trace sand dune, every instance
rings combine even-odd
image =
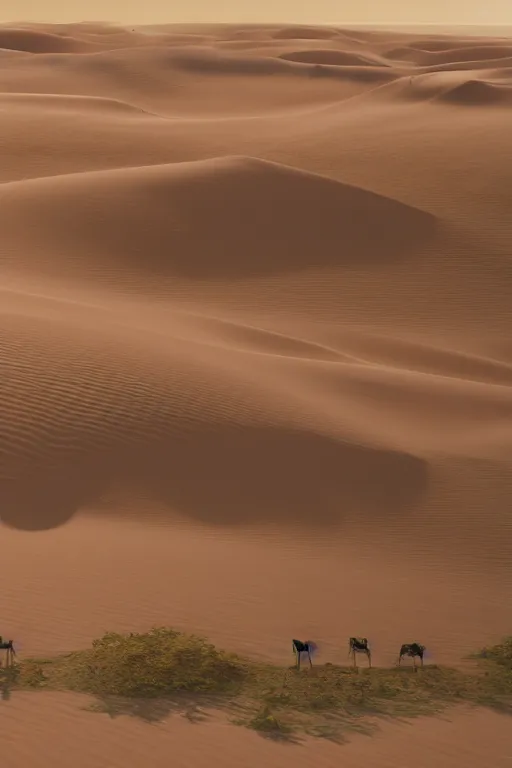
[[[510,87],[506,70],[485,69],[480,72],[478,78],[474,77],[474,73],[466,70],[454,70],[449,69],[442,71],[435,71],[423,72],[411,77],[404,77],[389,84],[386,91],[382,91],[378,96],[383,100],[388,99],[388,92],[393,92],[396,97],[401,97],[407,101],[430,100],[432,104],[459,104],[463,106],[496,105],[507,106],[510,99]]]
[[[467,80],[467,81],[442,94],[441,98],[446,101],[462,105],[474,106],[479,104],[490,105],[494,104],[507,105],[512,104],[512,86],[505,85],[479,80]]]
[[[103,50],[93,55],[58,56],[41,54],[37,57],[10,52],[9,57],[18,56],[18,68],[4,68],[0,75],[0,86],[4,93],[33,93],[99,96],[125,101],[149,111],[172,117],[180,114],[210,116],[216,112],[223,114],[262,115],[270,109],[281,110],[290,105],[303,108],[305,104],[335,101],[362,91],[380,81],[387,81],[394,76],[384,67],[322,67],[322,74],[328,75],[320,85],[317,81],[318,65],[288,61],[278,58],[282,48],[276,50],[274,56],[268,56],[268,51],[259,49],[244,52],[243,56],[206,46],[172,46],[161,44]],[[281,79],[281,87],[269,89],[266,76]],[[37,110],[35,119],[41,119],[45,113]],[[244,89],[240,88],[240,78],[244,79]]]
[[[512,414],[512,386],[509,144],[512,46],[505,40],[304,26],[163,25],[127,28],[94,22],[81,24],[5,25],[0,28],[0,134],[4,161],[0,170],[0,520],[4,571],[13,575],[4,591],[1,635],[13,634],[25,655],[73,650],[107,629],[129,631],[163,623],[206,634],[226,648],[287,663],[290,636],[315,637],[325,660],[337,660],[349,634],[367,634],[375,644],[376,664],[392,664],[398,643],[413,638],[426,642],[437,662],[458,663],[462,655],[509,632]],[[6,744],[4,759],[12,768],[40,765],[25,728],[66,729],[71,734],[65,758],[85,767],[91,755],[72,734],[93,734],[101,746],[94,765],[142,765],[150,749],[167,765],[171,735],[174,762],[216,765],[209,739],[227,754],[236,741],[236,764],[339,764],[339,759],[376,766],[409,758],[401,725],[363,743],[356,736],[346,748],[323,744],[286,749],[218,723],[200,726],[192,738],[173,717],[158,728],[122,719],[81,721],[75,698],[55,695],[55,708],[38,708],[21,695],[2,703],[19,738]],[[479,712],[410,726],[425,765],[505,765],[506,724],[496,715]],[[136,727],[138,752],[126,757],[125,741]],[[470,721],[471,757],[464,748]]]
[[[0,49],[11,49],[36,54],[59,53],[76,53],[85,51],[89,48],[84,42],[72,37],[65,37],[47,32],[37,31],[26,29],[4,29],[0,31]]]
[[[98,273],[109,264],[110,279],[118,271],[147,272],[163,277],[177,273],[196,278],[248,277],[259,274],[296,272],[302,269],[332,265],[360,266],[396,260],[434,235],[436,220],[430,214],[365,190],[281,165],[250,158],[225,158],[192,163],[121,170],[34,180],[4,185],[0,193],[9,223],[4,234],[6,244],[29,240],[38,245],[29,251],[36,257],[41,252],[46,263],[60,274],[74,268]],[[86,262],[72,264],[67,253],[75,247],[77,236],[81,241],[75,252],[86,252]],[[319,248],[321,242],[342,246]],[[19,257],[14,254],[9,258],[19,265]]]

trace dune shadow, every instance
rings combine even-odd
[[[322,75],[337,80],[353,79],[371,82],[388,81],[396,77],[385,63],[376,62],[342,51],[325,51],[317,52],[316,60],[308,51],[280,55],[276,57],[244,57],[240,55],[235,57],[210,50],[201,51],[197,50],[170,54],[168,64],[177,68],[190,72],[199,73],[203,76],[219,75],[228,77],[251,76],[256,77],[267,76],[280,76],[302,78],[319,74],[318,68],[322,67]]]
[[[422,497],[428,481],[426,462],[407,454],[344,443],[313,433],[290,430],[263,428],[238,429],[222,428],[210,434],[191,435],[179,442],[179,450],[155,452],[148,461],[138,461],[138,471],[143,487],[151,490],[158,500],[200,522],[235,525],[276,522],[291,525],[298,523],[312,526],[338,524],[348,510],[373,517],[399,513],[413,505]]]
[[[439,221],[427,212],[373,192],[312,175],[295,174],[294,170],[258,161],[235,160],[219,165],[218,172],[195,179],[191,184],[179,183],[169,188],[170,201],[180,226],[171,230],[163,217],[169,215],[162,207],[162,191],[157,185],[145,191],[147,200],[153,202],[151,228],[136,212],[131,220],[132,236],[129,243],[116,227],[109,227],[106,243],[94,243],[95,250],[105,248],[127,267],[148,270],[158,275],[176,274],[187,279],[234,279],[304,271],[326,267],[342,268],[351,267],[366,268],[413,260],[418,252],[434,241],[439,231]],[[166,250],[162,252],[162,232],[166,237]],[[95,220],[90,220],[90,231],[95,232]]]
[[[328,268],[367,268],[414,261],[437,239],[443,224],[429,212],[372,191],[276,163],[245,157],[218,158],[174,167],[161,166],[113,171],[85,179],[67,179],[43,195],[44,181],[9,209],[9,215],[22,221],[24,212],[38,210],[31,227],[32,236],[38,238],[43,250],[78,246],[83,269],[112,273],[126,281],[126,270],[138,272],[159,279],[177,276],[188,279],[235,279],[285,274]],[[17,224],[4,238],[19,248]],[[77,268],[63,261],[58,263],[64,277]],[[66,210],[64,226],[61,211]]]
[[[63,461],[59,468],[21,476],[7,488],[0,487],[1,518],[4,523],[22,530],[45,530],[63,525],[80,509],[98,502],[113,485],[130,495],[156,501],[159,507],[201,523],[236,526],[272,523],[290,527],[298,525],[314,527],[340,525],[346,514],[361,515],[368,523],[381,521],[389,517],[405,514],[421,500],[428,486],[428,468],[426,462],[409,454],[346,443],[306,431],[278,428],[219,426],[209,432],[202,429],[125,448],[118,447],[93,457],[76,457],[74,463]]]
[[[316,26],[299,25],[297,26],[291,26],[281,27],[272,34],[273,40],[332,40],[340,38],[343,39],[344,35],[338,29]]]
[[[512,104],[512,87],[508,85],[503,85],[476,79],[469,79],[446,91],[441,92],[437,97],[439,101],[470,107],[475,107],[483,105],[508,105]]]
[[[57,463],[52,461],[52,466],[25,467],[16,477],[8,481],[0,482],[0,522],[13,528],[29,531],[41,531],[56,528],[68,522],[78,510],[90,503],[94,503],[107,489],[111,479],[111,464],[100,456],[88,457],[78,455],[74,457],[62,457]]]

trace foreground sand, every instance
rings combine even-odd
[[[2,714],[2,729],[9,735],[3,740],[7,765],[43,768],[49,764],[58,768],[97,766],[101,768],[144,768],[149,764],[155,768],[167,768],[170,763],[178,768],[208,768],[215,766],[258,768],[266,764],[281,768],[293,765],[303,768],[344,765],[348,768],[359,768],[363,765],[373,768],[408,768],[412,765],[428,768],[441,764],[445,768],[480,768],[485,765],[509,768],[512,757],[509,717],[485,712],[463,712],[410,724],[393,724],[374,736],[351,735],[350,741],[342,746],[310,740],[299,746],[281,745],[267,741],[251,731],[229,725],[213,716],[204,723],[190,723],[180,715],[158,724],[146,724],[124,716],[114,719],[85,711],[88,700],[66,694],[45,694],[45,708],[41,707],[38,695],[20,694]],[[22,743],[20,735],[32,740]]]
[[[291,636],[316,639],[325,660],[343,660],[348,634],[369,635],[377,663],[391,664],[401,641],[424,641],[436,662],[457,663],[465,653],[510,632],[512,390],[510,188],[506,160],[512,120],[512,41],[313,29],[199,27],[123,29],[101,25],[0,27],[1,245],[0,328],[0,541],[4,582],[0,634],[15,638],[24,654],[48,654],[83,646],[106,629],[131,630],[163,623],[206,634],[225,648],[286,662]],[[150,749],[156,765],[183,763],[225,764],[226,749],[234,765],[339,764],[339,746],[320,744],[285,749],[221,722],[194,726],[175,719],[156,727],[84,713],[74,697],[56,697],[44,707],[25,694],[0,704],[9,721],[6,761],[29,768],[42,764],[43,751],[30,734],[40,733],[52,757],[65,725],[68,765],[144,765]],[[342,750],[347,765],[408,765],[408,749],[419,765],[467,766],[511,764],[504,738],[510,722],[487,712],[385,728],[380,737],[357,738]]]

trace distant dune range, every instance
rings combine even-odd
[[[418,640],[435,647],[435,658],[453,663],[462,653],[510,631],[506,596],[510,591],[512,411],[512,231],[509,156],[512,121],[512,43],[507,40],[310,27],[184,25],[124,28],[98,23],[43,25],[0,26],[0,519],[5,571],[17,573],[6,589],[0,633],[21,637],[25,652],[69,650],[104,631],[173,622],[233,649],[281,659],[283,637],[314,636],[333,655],[349,634],[381,633],[376,655],[387,664],[397,642]],[[319,767],[331,765],[331,752],[324,748]],[[464,768],[481,765],[466,754]]]

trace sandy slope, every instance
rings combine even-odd
[[[325,658],[337,659],[349,633],[367,634],[375,643],[377,663],[391,664],[399,642],[419,638],[439,661],[456,663],[463,654],[510,631],[507,603],[510,587],[512,401],[510,172],[506,163],[512,118],[512,45],[508,41],[316,28],[195,26],[125,29],[100,24],[0,27],[0,207],[2,226],[0,305],[0,536],[4,571],[14,575],[4,589],[0,632],[20,641],[23,653],[50,653],[84,645],[106,628],[128,630],[165,622],[207,634],[228,648],[285,661],[290,636],[317,637]],[[166,756],[171,733],[184,765],[211,759],[211,743],[236,750],[236,764],[312,764],[335,765],[340,758],[336,747],[304,747],[300,757],[221,724],[202,726],[197,739],[169,721],[156,738],[150,727],[137,723],[140,752],[127,759],[125,735],[133,725],[83,719],[73,699],[60,699],[51,714],[35,711],[29,698],[15,697],[4,706],[11,722],[10,765],[39,766],[36,750],[18,746],[14,736],[34,727],[46,733],[51,753],[53,732],[63,727],[99,742],[95,765],[139,765],[146,748]],[[468,766],[467,714],[452,722],[415,724],[415,747],[428,765]],[[410,736],[395,727],[378,744],[357,741],[345,748],[345,759],[383,766],[404,758]],[[496,766],[506,765],[504,720],[476,713],[470,731],[488,739],[485,755]],[[72,740],[73,765],[89,765],[93,756]]]

